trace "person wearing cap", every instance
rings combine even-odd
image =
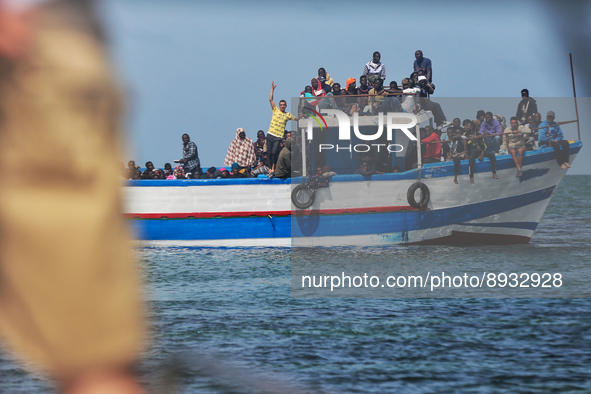
[[[526,124],[528,116],[532,115],[537,112],[537,107],[536,100],[530,97],[529,98],[529,93],[528,89],[522,89],[521,93],[522,99],[518,105],[516,114],[515,116],[522,125]]]
[[[550,110],[547,114],[546,120],[541,123],[538,127],[540,127],[538,134],[538,142],[541,148],[545,148],[551,146],[554,150],[558,164],[563,169],[570,168],[569,161],[569,145],[568,141],[565,141],[560,126],[555,123],[555,112]]]
[[[230,175],[231,178],[244,178],[248,177],[248,175],[246,171],[246,169],[242,168],[238,163],[234,162],[231,166],[231,170]]]

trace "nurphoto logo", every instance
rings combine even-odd
[[[359,126],[359,120],[358,113],[353,113],[353,132],[357,138],[363,141],[376,141],[381,137],[384,131],[384,122],[386,125],[387,141],[393,141],[393,130],[400,130],[412,141],[417,141],[416,137],[409,129],[416,126],[418,122],[418,118],[413,114],[397,112],[389,112],[385,114],[381,112],[377,114],[378,129],[375,134],[368,135],[360,133]],[[383,145],[388,151],[392,153],[403,151],[403,146],[399,144],[360,144],[344,146],[329,144],[319,144],[319,152],[326,150],[336,149],[336,151],[343,150],[359,152],[367,152],[371,149],[370,145],[377,147],[378,153]],[[321,113],[325,115],[331,115],[337,119],[339,127],[339,140],[347,141],[351,141],[351,123],[348,115],[341,110],[329,109],[322,109]],[[326,121],[322,115],[316,111],[308,108],[303,108],[312,112],[309,117],[306,131],[308,140],[313,140],[313,120],[317,122],[321,130],[323,130],[322,124],[328,129]]]

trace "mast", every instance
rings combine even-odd
[[[577,126],[578,134],[578,138],[579,142],[581,140],[580,129],[577,101],[574,73],[572,57],[572,53],[569,53],[571,72],[573,88],[574,101],[575,105],[576,115]]]

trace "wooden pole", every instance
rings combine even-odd
[[[570,120],[572,121],[568,121],[556,122],[552,125],[541,127],[534,128],[530,128],[531,131],[542,129],[558,125],[562,125],[577,122],[578,124],[578,120]],[[580,133],[579,136],[580,138]]]
[[[578,133],[578,140],[581,140],[580,132],[580,128],[578,110],[577,101],[575,83],[574,73],[572,57],[572,53],[569,53],[571,72],[573,88],[574,100],[576,113],[576,117]]]

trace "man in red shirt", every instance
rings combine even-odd
[[[423,152],[422,160],[423,164],[430,163],[439,162],[441,159],[441,143],[439,143],[440,139],[438,132],[434,130],[432,126],[426,126],[425,131],[425,138],[421,139],[421,144],[426,144],[425,148]]]

